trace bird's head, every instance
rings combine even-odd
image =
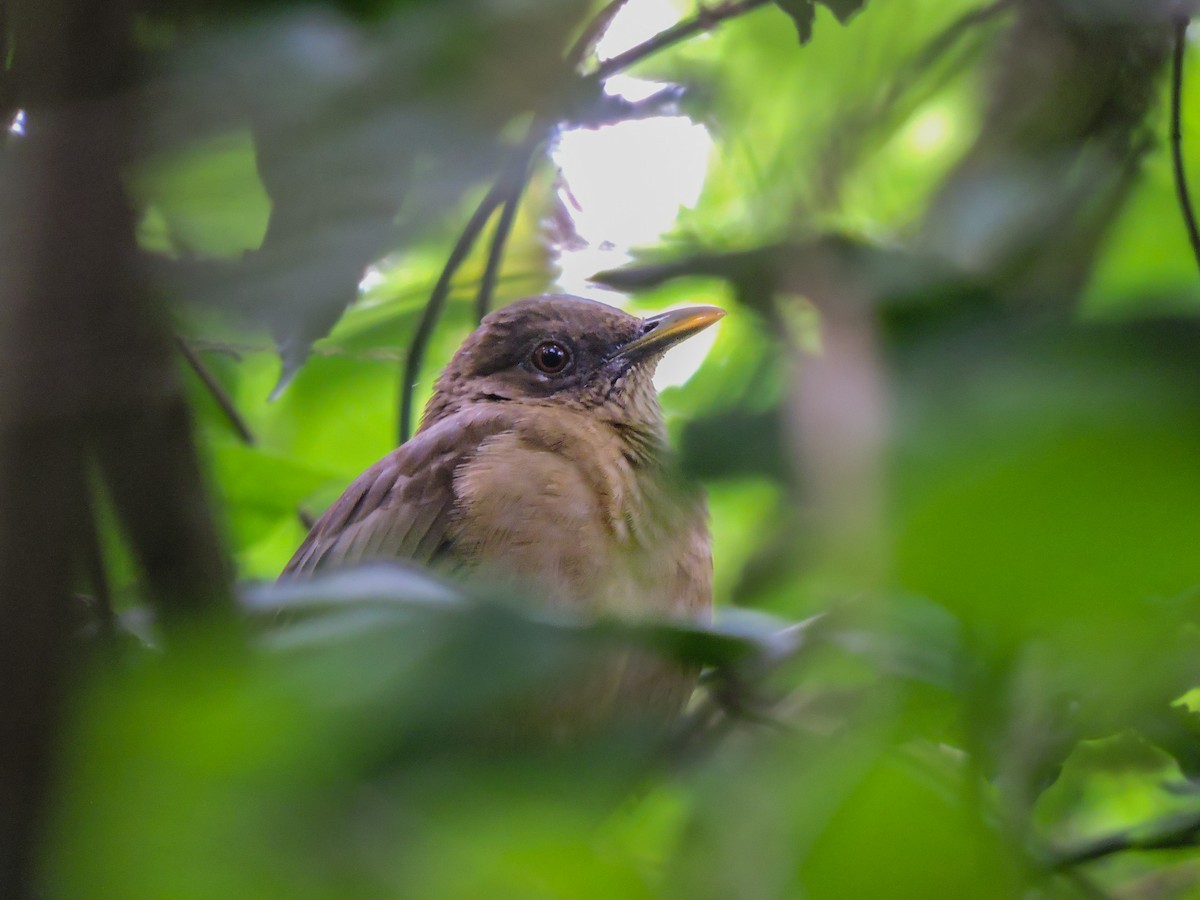
[[[670,347],[706,328],[724,315],[722,310],[704,305],[641,318],[598,302],[565,295],[548,295],[520,300],[489,314],[462,344],[438,380],[422,421],[423,428],[469,405],[479,403],[514,403],[538,406],[556,406],[591,412],[617,425],[656,426],[661,420],[652,378],[657,363]]]

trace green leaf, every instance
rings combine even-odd
[[[845,24],[865,7],[867,0],[815,0],[830,10],[841,24]]]
[[[818,900],[855,897],[911,898],[915,900],[962,897],[1009,898],[1021,895],[1021,865],[965,786],[968,775],[955,767],[953,754],[931,755],[929,759],[914,759],[914,754],[892,753],[883,755],[856,786],[829,821],[799,873],[805,896]]]
[[[812,37],[815,9],[814,3],[818,3],[829,9],[841,24],[845,24],[865,6],[866,0],[775,0],[777,6],[792,19],[796,27],[801,46],[808,44]]]
[[[815,12],[812,0],[776,0],[777,6],[792,19],[796,27],[801,45],[805,45],[811,40],[813,23]]]

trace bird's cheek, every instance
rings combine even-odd
[[[498,402],[514,400],[531,392],[529,386],[533,379],[529,376],[523,373],[516,375],[506,373],[498,375],[494,375],[480,380],[476,387],[476,393],[481,399]]]

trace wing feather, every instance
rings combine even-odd
[[[365,471],[319,519],[284,570],[281,577],[306,577],[327,568],[340,567],[372,560],[408,560],[426,565],[454,552],[451,527],[456,506],[455,473],[469,461],[484,440],[507,429],[506,417],[493,413],[451,416],[422,432]]]

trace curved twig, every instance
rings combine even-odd
[[[1182,141],[1182,99],[1184,59],[1186,48],[1186,36],[1189,20],[1183,17],[1176,24],[1173,67],[1172,72],[1171,113],[1171,144],[1174,180],[1180,208],[1187,230],[1190,244],[1200,266],[1200,231],[1188,188]]]
[[[183,338],[177,335],[175,339],[176,346],[187,363],[204,385],[240,439],[247,445],[254,445],[257,439],[221,384],[199,357]]]
[[[695,35],[708,31],[727,20],[771,4],[774,0],[736,0],[736,2],[726,2],[701,10],[695,17],[678,23],[631,49],[603,61],[589,77],[601,81],[664,49],[679,43]]]
[[[486,264],[476,297],[476,320],[480,322],[490,309],[506,246],[515,220],[515,216],[530,176],[534,158],[550,130],[552,125],[536,117],[530,125],[526,135],[497,184],[504,194],[502,208],[494,230]]]
[[[426,348],[443,311],[454,275],[467,257],[495,209],[504,201],[503,179],[494,184],[477,207],[454,245],[428,300],[406,356],[401,389],[401,402],[399,428],[399,443],[404,443],[412,434],[412,419],[415,388]]]
[[[525,187],[533,158],[543,143],[550,126],[542,118],[535,118],[530,125],[524,140],[513,151],[498,177],[467,223],[455,244],[432,291],[406,356],[401,394],[399,437],[401,444],[411,436],[415,389],[425,351],[444,309],[454,276],[465,260],[496,209],[504,204],[505,210],[495,232],[486,270],[477,297],[477,309],[487,311],[498,275],[499,265],[512,223],[512,217]]]
[[[511,190],[505,199],[493,234],[486,265],[476,297],[476,321],[480,323],[490,310],[496,283],[508,238],[515,220],[515,216],[523,189]]]

